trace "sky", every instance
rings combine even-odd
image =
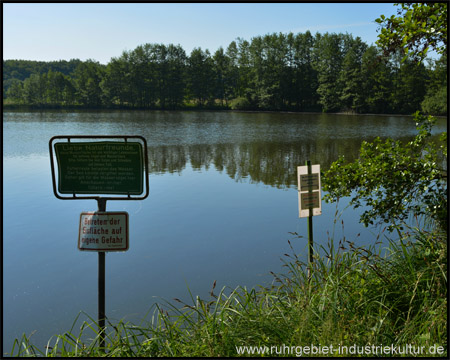
[[[118,57],[125,51],[130,51],[143,44],[150,43],[181,45],[188,56],[194,48],[208,49],[212,55],[220,47],[227,48],[230,43],[239,37],[249,41],[254,37],[275,33],[303,33],[309,30],[313,35],[317,32],[324,33],[348,33],[360,38],[369,45],[374,45],[377,38],[379,26],[373,21],[382,14],[388,17],[396,13],[398,8],[391,3],[15,3],[2,3],[3,29],[3,60],[13,59],[47,61],[78,59],[83,61],[90,59],[106,64],[114,57]]]

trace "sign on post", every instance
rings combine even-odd
[[[92,136],[80,135],[58,135],[51,138],[49,142],[50,161],[52,176],[53,192],[58,199],[69,200],[100,199],[99,194],[108,194],[112,196],[101,196],[102,200],[143,200],[149,195],[149,188],[147,143],[144,137],[137,135],[96,135]],[[99,138],[103,141],[92,141]]]
[[[308,174],[308,166],[300,166],[297,168],[298,178],[298,186],[299,208],[299,217],[306,217],[310,216],[310,207],[312,210],[312,216],[321,215],[321,192],[320,169],[320,165],[311,165],[311,172],[312,173]]]
[[[144,163],[142,145],[138,142],[68,142],[63,143],[55,143],[55,150],[58,166],[58,191],[63,194],[126,194],[137,195],[142,194],[143,190]]]
[[[88,251],[127,251],[129,247],[129,233],[128,228],[129,218],[127,212],[82,212],[80,215],[79,234],[78,241],[78,249]]]
[[[100,340],[99,345],[101,349],[105,350],[105,252],[114,251],[127,251],[129,247],[128,212],[106,212],[106,200],[143,200],[148,196],[149,190],[147,142],[143,136],[117,135],[119,136],[101,135],[86,136],[82,135],[58,135],[51,138],[49,142],[49,148],[52,177],[53,191],[57,198],[63,200],[73,200],[96,199],[99,211],[81,213],[78,240],[78,250],[98,252],[98,323]],[[54,162],[54,152],[57,164],[58,181],[56,181],[56,174]],[[108,194],[114,196],[97,196],[100,194]],[[91,141],[94,139],[103,139],[103,141]],[[62,142],[53,142],[57,140],[66,140]],[[61,194],[70,194],[70,196],[61,196]],[[82,197],[77,194],[87,194]]]

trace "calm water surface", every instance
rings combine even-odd
[[[272,280],[269,271],[283,272],[281,257],[291,251],[286,240],[291,240],[296,251],[304,256],[307,252],[307,220],[298,218],[296,167],[309,160],[325,169],[341,154],[352,160],[356,157],[362,140],[371,140],[377,136],[408,140],[415,134],[415,125],[410,117],[386,116],[355,116],[320,114],[197,112],[5,112],[3,118],[3,330],[4,352],[10,352],[14,338],[33,333],[32,342],[42,348],[52,335],[69,330],[81,309],[97,319],[97,254],[82,252],[77,249],[79,213],[98,209],[95,200],[61,201],[53,196],[48,143],[53,135],[142,135],[148,140],[150,196],[142,201],[107,201],[107,211],[128,211],[130,218],[130,249],[123,253],[106,253],[106,313],[109,318],[138,322],[154,303],[179,298],[189,302],[189,292],[207,300],[213,282],[217,280],[217,288],[269,284]],[[332,233],[338,239],[344,235],[360,244],[373,243],[380,229],[365,229],[358,222],[358,212],[349,209],[343,212],[338,226],[333,227],[337,205],[323,203],[323,214],[314,218],[314,237],[317,244],[326,244]],[[446,120],[440,119],[435,131],[446,131]],[[288,232],[295,232],[305,237],[297,240]],[[345,199],[339,206],[338,211],[345,209]],[[73,332],[78,333],[80,322]]]

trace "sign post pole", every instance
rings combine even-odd
[[[307,273],[308,283],[311,280],[314,257],[313,225],[313,216],[321,215],[322,211],[321,206],[321,192],[320,169],[320,165],[311,165],[311,161],[307,160],[304,166],[297,167],[298,181],[299,217],[308,217],[308,266]]]
[[[105,252],[101,250],[98,254],[98,322],[99,332],[100,338],[99,347],[104,350],[105,344]],[[98,198],[97,200],[99,212],[106,212],[106,199]]]
[[[313,204],[311,201],[309,206],[308,227],[308,242],[309,252],[308,250],[309,256],[308,277],[308,281],[310,281],[311,277],[312,268],[313,260],[313,209]],[[307,159],[306,164],[308,173],[306,174],[311,175],[311,161]],[[308,193],[312,196],[312,185],[313,184],[309,183]]]
[[[117,136],[101,135],[90,136],[78,135],[59,135],[51,137],[49,144],[50,161],[54,196],[62,200],[80,200],[93,199],[97,200],[98,210],[94,212],[84,212],[80,214],[80,221],[78,241],[78,249],[84,251],[98,251],[98,307],[99,349],[105,353],[106,322],[105,307],[105,251],[127,251],[129,246],[128,213],[124,212],[106,212],[106,200],[142,200],[147,198],[149,191],[147,141],[141,136],[121,135]],[[100,197],[99,194],[108,194],[113,196]],[[124,141],[110,141],[113,139],[123,139]],[[53,142],[59,139],[67,140],[60,142]],[[55,167],[54,152],[58,168]],[[91,141],[94,139],[103,139],[103,141]],[[130,139],[138,139],[138,141],[127,141]],[[58,173],[58,181],[55,180]]]

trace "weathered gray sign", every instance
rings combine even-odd
[[[310,216],[310,209],[312,217],[313,216],[321,215],[321,192],[320,169],[320,165],[311,165],[311,173],[308,175],[308,166],[301,166],[297,167],[298,179],[298,187],[299,209],[299,217],[306,217]]]

